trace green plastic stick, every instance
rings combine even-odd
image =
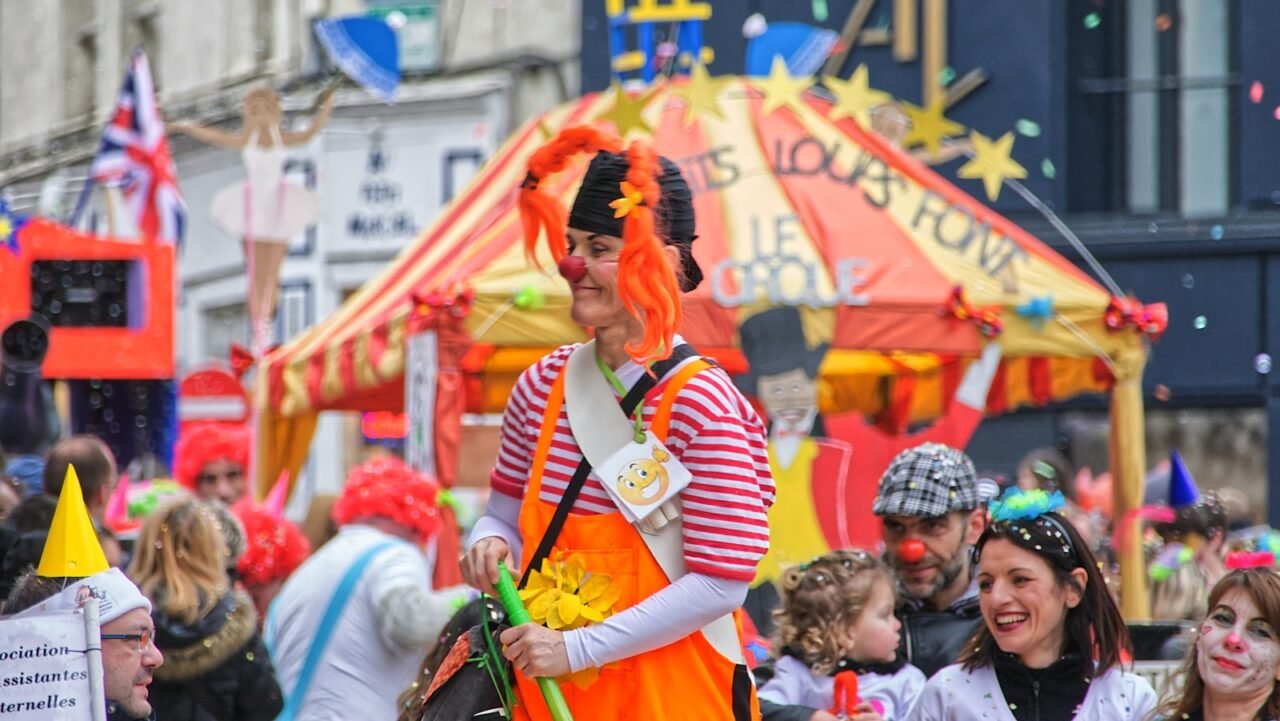
[[[510,574],[505,565],[499,564],[500,577],[495,588],[513,626],[533,622],[520,598]],[[571,713],[555,679],[539,677],[537,681],[552,718],[556,721],[573,721]]]

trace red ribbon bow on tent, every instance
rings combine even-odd
[[[1002,333],[1002,324],[998,308],[993,307],[977,308],[970,305],[964,297],[963,287],[955,285],[944,308],[945,313],[958,320],[970,322],[976,327],[982,336],[988,339],[994,339]]]
[[[1158,340],[1168,326],[1168,307],[1163,303],[1144,305],[1132,297],[1112,297],[1103,319],[1108,329],[1114,332],[1133,327],[1153,341]]]
[[[429,317],[441,312],[446,312],[455,318],[462,319],[470,313],[474,297],[474,290],[468,289],[452,294],[436,291],[425,294],[414,293],[411,297],[413,304],[412,316],[415,320]]]
[[[252,367],[255,362],[253,354],[248,348],[236,343],[231,343],[229,350],[229,363],[237,379],[241,380]]]

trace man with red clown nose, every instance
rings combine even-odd
[[[976,582],[971,578],[970,549],[985,528],[985,507],[972,461],[964,452],[939,443],[928,443],[906,450],[894,458],[882,477],[872,511],[883,520],[886,561],[897,577],[899,606],[896,612],[902,624],[900,657],[919,668],[928,676],[954,662],[967,638],[982,621]]]
[[[533,621],[505,631],[500,639],[514,668],[519,698],[513,718],[539,720],[550,718],[534,678],[557,679],[575,721],[624,718],[723,721],[758,718],[759,711],[732,612],[740,607],[769,541],[767,514],[774,497],[762,421],[723,370],[703,360],[676,333],[681,317],[681,291],[691,291],[702,277],[690,251],[695,235],[691,191],[675,165],[641,141],[628,145],[594,128],[567,128],[532,154],[520,199],[527,248],[531,254],[543,237],[572,293],[571,317],[595,336],[590,343],[559,347],[521,375],[507,404],[487,512],[476,524],[461,565],[464,579],[490,593],[504,563],[526,581],[522,593]],[[582,152],[593,156],[569,214],[544,184]]]

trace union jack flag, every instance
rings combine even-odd
[[[71,223],[76,225],[94,183],[116,182],[142,236],[177,244],[182,239],[186,216],[185,204],[178,186],[172,158],[167,141],[165,126],[157,105],[149,64],[141,48],[134,52],[117,100],[115,110],[106,127]]]

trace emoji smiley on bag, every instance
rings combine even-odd
[[[618,477],[617,482],[618,491],[624,500],[631,504],[640,506],[649,505],[665,495],[669,486],[669,474],[663,463],[670,459],[670,455],[662,448],[653,447],[652,458],[642,458],[626,463]]]

